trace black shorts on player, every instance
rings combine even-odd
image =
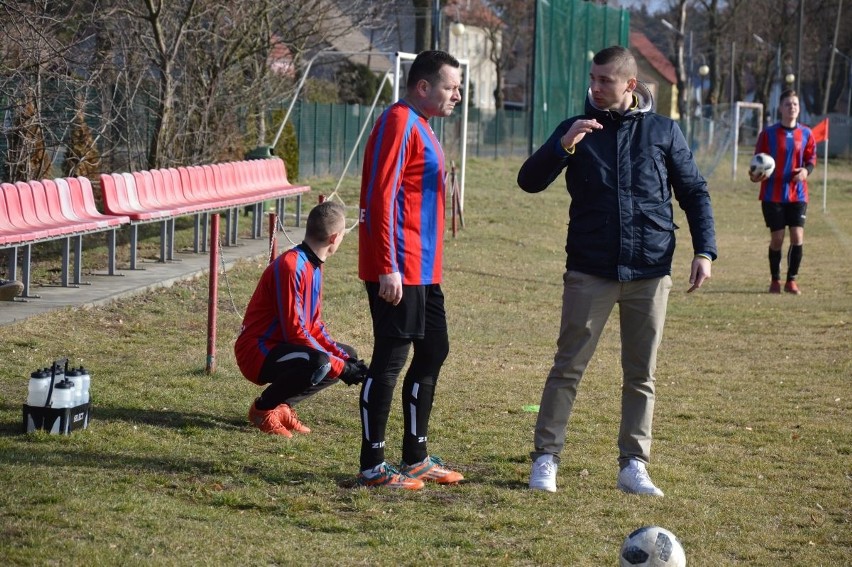
[[[773,232],[784,230],[785,227],[804,227],[806,218],[807,203],[801,202],[778,203],[762,201],[762,210],[766,226]]]
[[[365,282],[372,319],[374,336],[379,337],[411,339],[423,339],[427,332],[447,332],[446,318],[444,306],[444,297],[439,284],[423,285],[402,285],[403,298],[398,305],[394,305],[379,297],[379,284],[374,282]]]

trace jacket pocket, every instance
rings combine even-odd
[[[590,267],[614,266],[617,260],[618,248],[618,226],[610,220],[610,216],[599,212],[598,214],[584,214],[573,219],[569,223],[566,249],[569,265]]]
[[[653,266],[670,264],[673,256],[676,242],[675,232],[678,228],[673,219],[670,204],[665,206],[641,211],[640,230],[641,243],[640,250],[642,262],[646,265]]]

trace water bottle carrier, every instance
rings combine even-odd
[[[63,397],[70,382],[66,378],[68,371],[68,358],[55,360],[50,370],[50,383],[44,405],[33,405],[23,404],[23,431],[27,433],[38,430],[44,430],[52,434],[69,434],[73,431],[87,428],[91,413],[91,403],[87,401],[83,403],[67,403],[62,407],[53,407],[56,399],[62,397],[54,395],[56,387],[59,382]],[[63,377],[61,381],[56,381],[59,376]],[[65,396],[64,399],[75,399]],[[88,400],[88,391],[86,396]]]

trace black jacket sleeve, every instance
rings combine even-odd
[[[555,180],[570,161],[570,157],[561,146],[560,138],[567,132],[574,118],[561,123],[542,146],[524,162],[518,173],[517,183],[522,190],[529,193],[535,193],[543,191]]]

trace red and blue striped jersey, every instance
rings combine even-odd
[[[234,346],[237,364],[245,377],[256,383],[263,364],[270,350],[282,343],[303,345],[328,354],[332,365],[329,377],[337,377],[343,372],[344,360],[349,358],[330,336],[321,317],[322,293],[322,262],[306,244],[302,243],[280,255],[265,269],[247,307],[240,333]]]
[[[816,154],[815,143],[811,129],[798,123],[795,128],[787,128],[778,123],[766,128],[760,133],[754,153],[767,153],[775,159],[776,166],[772,175],[760,184],[759,200],[778,203],[799,202],[808,202],[809,198],[807,181],[793,182],[793,169],[816,165]]]
[[[428,121],[402,100],[387,109],[376,122],[366,145],[362,176],[359,223],[359,276],[363,281],[378,282],[380,276],[399,271],[403,285],[425,285],[441,283],[445,201],[445,167],[443,150]]]

